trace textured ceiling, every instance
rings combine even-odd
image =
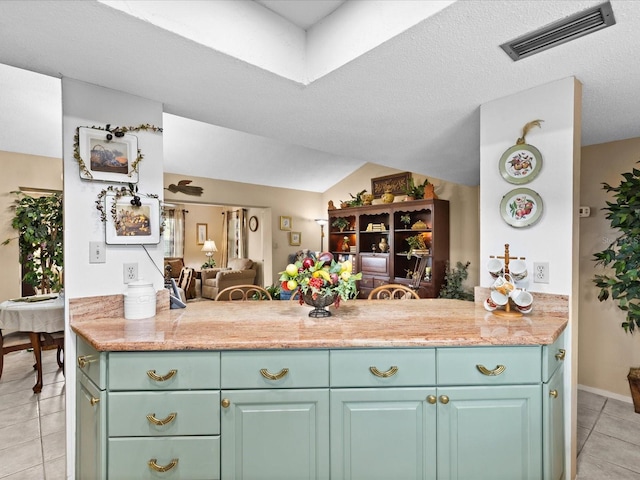
[[[188,121],[170,117],[165,134],[165,170],[173,173],[220,178],[226,168],[234,180],[322,192],[367,161],[464,184],[479,184],[479,108],[483,103],[572,75],[583,83],[583,146],[639,136],[637,80],[640,76],[640,62],[634,61],[640,48],[640,1],[611,1],[617,25],[518,62],[512,62],[498,46],[503,42],[601,2],[593,1],[461,0],[307,85],[284,78],[95,1],[0,1],[0,62],[53,76],[66,76],[163,102],[165,113],[196,120],[197,129]],[[174,142],[184,141],[184,129],[206,135],[194,141],[200,145],[219,140],[212,156],[201,150],[182,151],[178,159]],[[520,133],[518,125],[509,135],[515,139]],[[330,15],[339,15],[346,2]]]

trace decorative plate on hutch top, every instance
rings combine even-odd
[[[514,184],[522,184],[527,183],[534,179],[540,171],[542,166],[542,155],[536,147],[526,144],[519,144],[511,147],[504,152],[499,161],[499,169],[502,176],[507,182]]]
[[[507,193],[503,198],[500,205],[500,209],[501,215],[505,222],[513,227],[519,228],[534,225],[541,217],[543,210],[543,203],[541,198],[535,191],[525,188],[517,188]]]

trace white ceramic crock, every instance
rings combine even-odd
[[[139,319],[153,317],[156,313],[156,293],[152,282],[141,280],[129,282],[127,291],[124,295],[124,315],[125,319]]]

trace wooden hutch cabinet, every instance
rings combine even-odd
[[[330,250],[338,260],[352,260],[355,272],[362,272],[362,279],[358,287],[361,298],[366,298],[371,290],[377,286],[389,283],[398,283],[415,286],[421,298],[437,298],[444,279],[446,263],[449,259],[449,202],[445,200],[429,199],[328,210],[329,226],[328,245]],[[426,240],[428,251],[426,258],[426,272],[421,275],[419,280],[412,275],[418,270],[419,258],[406,256],[410,249],[407,238],[421,233]],[[342,231],[333,225],[336,219],[342,217],[349,223]],[[402,219],[409,219],[408,223]]]

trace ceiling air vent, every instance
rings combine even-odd
[[[515,61],[535,54],[610,26],[616,24],[610,2],[608,2],[578,13],[556,22],[550,24],[536,31],[526,34],[511,41],[501,45],[502,49]]]

